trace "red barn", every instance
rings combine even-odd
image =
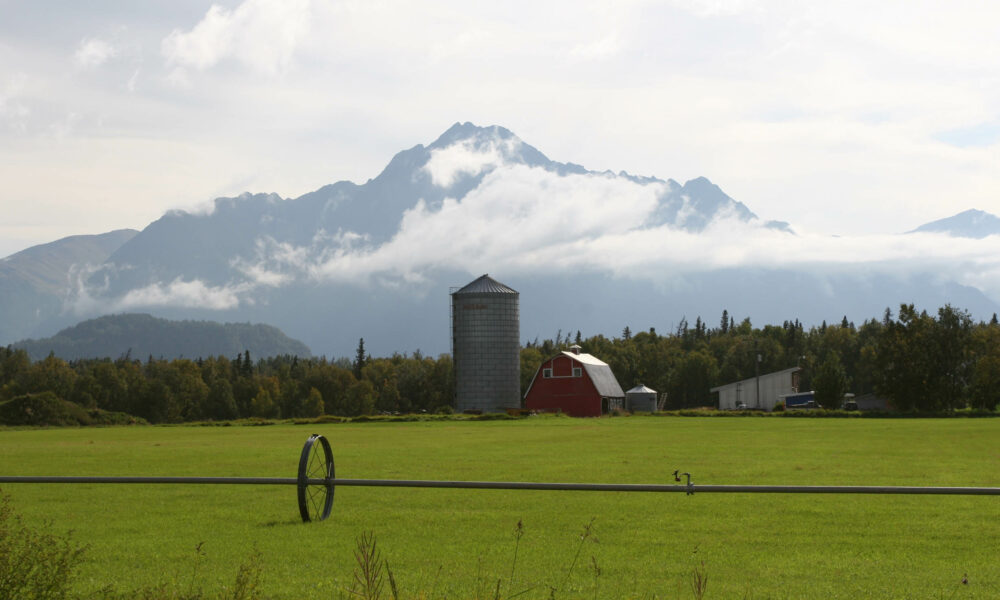
[[[624,393],[608,364],[589,354],[581,354],[579,346],[573,345],[571,349],[543,362],[536,373],[525,395],[526,408],[535,411],[553,412],[560,411],[571,416],[582,417],[599,416],[610,411],[623,408]]]

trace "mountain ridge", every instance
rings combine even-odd
[[[914,267],[900,270],[890,262],[827,269],[808,262],[761,261],[760,265],[731,266],[732,257],[778,252],[800,237],[786,221],[763,220],[704,176],[685,181],[594,170],[553,160],[502,126],[483,127],[456,122],[432,142],[397,152],[377,175],[360,184],[342,180],[290,199],[271,192],[216,198],[207,212],[170,211],[118,246],[101,264],[47,299],[26,334],[13,338],[0,327],[0,341],[43,336],[89,317],[108,312],[147,312],[161,318],[271,323],[325,354],[349,356],[361,336],[372,350],[442,352],[448,348],[447,289],[465,284],[476,273],[491,272],[513,288],[523,287],[522,331],[524,339],[552,335],[558,328],[611,335],[625,326],[666,328],[683,317],[712,319],[723,312],[776,322],[799,319],[806,324],[848,316],[855,321],[881,316],[884,309],[905,302],[933,308],[958,301],[975,314],[996,312],[1000,307],[980,290]]]
[[[924,232],[943,233],[956,237],[963,237],[977,239],[982,239],[991,235],[1000,235],[1000,218],[987,212],[976,209],[969,209],[953,215],[924,224],[906,233],[920,233]]]

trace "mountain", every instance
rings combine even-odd
[[[739,320],[748,316],[758,325],[797,319],[808,325],[847,317],[857,323],[906,302],[931,310],[949,303],[983,319],[1000,309],[981,289],[961,282],[979,280],[976,272],[961,273],[947,257],[934,261],[927,240],[895,236],[879,251],[870,240],[798,235],[787,222],[764,220],[704,176],[684,182],[556,162],[503,127],[456,123],[430,144],[413,146],[396,154],[378,176],[360,184],[341,180],[295,198],[250,193],[215,200],[210,212],[171,211],[113,249],[97,266],[76,268],[61,289],[33,302],[38,311],[33,320],[1,313],[0,344],[24,337],[46,337],[83,319],[109,313],[142,312],[169,319],[270,323],[327,356],[351,356],[360,337],[375,356],[419,350],[432,354],[449,351],[449,291],[487,272],[521,293],[521,338],[554,337],[559,330],[616,336],[624,327],[670,331],[683,319],[714,323],[724,309]],[[901,261],[898,246],[917,246],[923,261]]]
[[[269,325],[242,323],[220,323],[204,321],[172,321],[156,318],[146,314],[120,314],[91,319],[61,331],[49,338],[16,342],[12,347],[25,349],[33,360],[39,360],[51,353],[66,360],[109,357],[116,358],[128,354],[137,359],[144,359],[149,356],[167,358],[221,356],[233,357],[246,351],[257,358],[281,355],[312,356],[309,348],[297,340],[290,338],[278,329]]]
[[[379,175],[360,186],[343,180],[290,200],[275,194],[244,194],[238,197],[216,199],[209,214],[172,211],[153,223],[108,258],[109,267],[92,274],[91,285],[99,285],[108,279],[112,295],[179,278],[219,285],[247,278],[239,269],[251,270],[271,244],[308,249],[321,237],[327,249],[335,250],[353,242],[377,247],[398,233],[404,214],[419,204],[431,212],[440,210],[446,198],[464,198],[501,165],[539,169],[557,176],[575,175],[616,179],[662,188],[648,226],[673,225],[688,231],[700,231],[717,216],[727,214],[745,222],[757,218],[745,205],[730,198],[719,187],[702,177],[681,185],[672,180],[591,172],[576,164],[555,162],[502,127],[478,127],[470,123],[455,124],[429,146],[418,145],[396,154]]]
[[[99,235],[82,235],[67,237],[53,242],[32,247],[0,259],[0,305],[2,312],[0,319],[0,343],[6,343],[30,335],[34,329],[52,315],[60,312],[64,300],[73,288],[72,282],[75,277],[85,274],[86,268],[103,264],[115,250],[139,233],[135,230],[123,229]]]
[[[952,216],[924,224],[908,233],[928,232],[945,233],[952,236],[981,239],[991,235],[1000,235],[1000,218],[987,212],[975,209],[970,209]]]

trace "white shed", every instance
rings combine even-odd
[[[797,366],[780,371],[766,374],[710,389],[712,393],[719,392],[719,398],[718,409],[723,410],[733,410],[739,407],[771,411],[779,400],[781,396],[796,393],[798,389],[798,373],[801,369]],[[760,399],[756,396],[759,382]]]

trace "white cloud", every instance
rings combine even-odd
[[[820,275],[864,272],[886,276],[904,276],[927,273],[976,287],[1000,301],[1000,235],[979,239],[954,238],[941,234],[832,235],[806,230],[794,235],[765,227],[761,221],[742,222],[734,214],[720,213],[703,232],[690,232],[667,225],[649,226],[649,219],[664,188],[662,184],[641,185],[616,175],[557,175],[543,169],[502,163],[486,175],[481,185],[460,200],[446,199],[439,210],[431,210],[422,202],[404,215],[398,234],[380,246],[372,246],[355,234],[319,235],[309,247],[296,247],[271,240],[259,241],[256,261],[239,266],[242,272],[258,283],[279,286],[304,277],[315,281],[394,286],[418,284],[428,280],[436,269],[455,269],[473,273],[499,271],[508,273],[537,274],[594,271],[666,284],[682,276],[722,269],[788,269]]]
[[[24,133],[27,129],[27,119],[30,113],[29,108],[18,98],[24,88],[26,78],[22,75],[17,75],[6,82],[0,92],[0,123],[4,123],[11,129],[19,133]]]
[[[131,93],[135,93],[137,83],[141,70],[139,69],[135,69],[129,79],[126,85],[126,89]]]
[[[116,56],[117,52],[116,48],[110,43],[104,40],[93,38],[83,40],[74,55],[74,59],[77,65],[84,68],[95,68],[102,65]]]
[[[433,150],[424,170],[430,175],[434,184],[447,189],[462,176],[476,176],[503,163],[504,157],[516,153],[522,142],[517,137],[504,140],[494,138],[485,143],[468,140]]]
[[[179,278],[165,285],[159,283],[130,291],[116,302],[115,310],[124,310],[153,307],[173,307],[196,308],[215,310],[223,310],[235,308],[240,304],[239,293],[247,290],[245,286],[230,287],[226,286],[209,286],[199,280],[185,281]]]
[[[206,70],[226,60],[234,59],[255,70],[271,74],[280,72],[287,68],[298,44],[309,27],[310,0],[247,0],[232,10],[213,4],[202,20],[187,32],[176,29],[162,41],[161,49],[169,65]]]
[[[680,8],[702,17],[709,17],[730,16],[742,14],[759,8],[759,3],[754,0],[673,0],[673,4]]]
[[[210,286],[199,280],[186,281],[178,278],[168,284],[158,283],[132,290],[113,302],[113,311],[129,310],[141,308],[169,307],[176,308],[195,308],[213,310],[224,310],[236,308],[241,304],[240,296],[251,288],[247,284],[232,286]]]
[[[503,165],[487,174],[480,185],[461,200],[446,199],[439,210],[431,211],[422,202],[404,215],[399,232],[392,240],[378,247],[341,245],[335,251],[312,255],[313,263],[307,268],[314,279],[340,281],[367,281],[377,277],[420,281],[426,271],[439,267],[459,268],[475,271],[486,265],[501,264],[520,269],[535,260],[537,269],[544,270],[563,257],[549,251],[566,244],[583,243],[608,235],[620,235],[642,224],[654,210],[657,196],[665,190],[660,184],[643,186],[615,175],[577,175],[559,176],[543,169],[517,165]]]
[[[584,59],[604,59],[617,54],[622,50],[622,42],[617,32],[614,32],[596,40],[588,40],[582,43],[577,44],[571,50],[569,55]]]
[[[69,291],[62,310],[77,315],[85,315],[154,308],[193,308],[213,310],[224,310],[236,308],[241,304],[253,304],[253,299],[247,296],[258,284],[250,282],[235,283],[218,286],[209,285],[198,279],[186,280],[179,277],[168,283],[158,282],[144,287],[131,290],[118,297],[109,296],[110,280],[114,274],[134,269],[129,265],[92,265],[82,264],[71,267],[68,277]],[[95,273],[103,273],[101,282],[93,283],[92,278]]]

